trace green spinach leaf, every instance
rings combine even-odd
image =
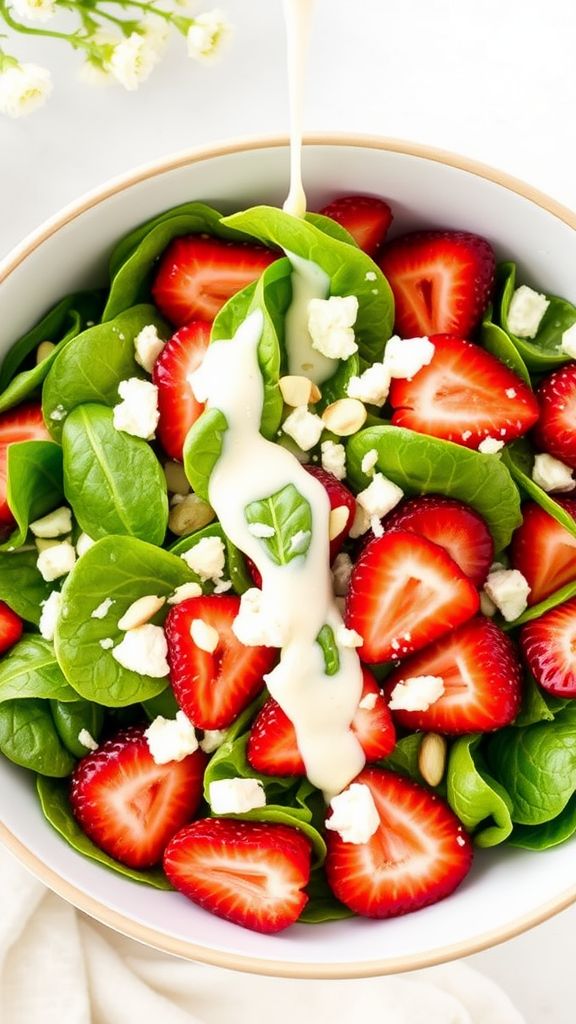
[[[508,842],[510,846],[537,851],[548,849],[564,842],[576,833],[576,794],[568,802],[561,813],[549,822],[538,826],[516,825]]]
[[[180,555],[190,550],[205,537],[217,537],[221,539],[225,549],[225,563],[223,579],[231,579],[234,590],[239,596],[254,585],[247,568],[245,556],[229,539],[225,534],[219,522],[213,522],[207,526],[175,542],[169,549],[172,553]],[[214,584],[206,580],[202,585],[204,593],[212,593]],[[197,582],[201,582],[198,577]]]
[[[573,517],[546,492],[532,480],[532,470],[534,462],[534,454],[528,441],[522,438],[508,446],[502,451],[502,460],[509,470],[512,477],[527,495],[536,502],[574,536],[576,536],[576,522]]]
[[[324,656],[326,675],[331,676],[338,673],[340,666],[340,660],[338,648],[336,644],[333,629],[326,623],[320,631],[316,639],[317,642],[321,648]]]
[[[96,742],[99,738],[104,724],[104,711],[101,706],[88,701],[76,699],[65,703],[59,700],[51,700],[50,705],[53,718],[59,736],[66,749],[75,757],[80,758],[89,753],[89,749],[80,740],[80,733],[85,729]]]
[[[576,579],[558,590],[542,601],[528,608],[524,613],[511,623],[503,623],[501,627],[507,631],[511,629],[541,617],[546,612],[571,599],[576,596]]]
[[[526,672],[523,685],[522,706],[512,725],[515,728],[522,728],[543,721],[553,721],[556,714],[566,706],[568,700],[564,698],[556,698],[542,690],[535,681],[531,673]]]
[[[61,742],[53,721],[48,701],[33,698],[8,700],[0,704],[0,751],[11,761],[21,766],[51,777],[63,777],[69,775],[74,766],[74,760]]]
[[[61,504],[63,493],[62,462],[62,450],[58,445],[48,441],[26,441],[9,445],[7,451],[7,500],[17,525],[10,537],[0,547],[6,550],[18,547],[24,543],[28,532],[29,523],[41,517]]]
[[[75,337],[80,333],[82,326],[81,320],[78,313],[71,311],[69,315],[72,325],[66,334],[48,356],[43,359],[40,363],[18,373],[5,389],[0,396],[0,413],[12,408],[20,403],[40,389],[48,373],[51,366],[59,352]]]
[[[398,740],[392,753],[378,762],[379,766],[387,770],[401,774],[418,782],[423,783],[418,764],[419,752],[423,737],[423,733],[413,733]]]
[[[277,565],[286,565],[295,558],[306,554],[310,546],[312,531],[312,514],[309,502],[302,496],[293,484],[287,484],[285,487],[264,499],[254,501],[245,507],[245,518],[249,525],[262,525],[274,531],[271,536],[259,538],[269,558]]]
[[[317,868],[312,871],[310,881],[305,890],[309,897],[309,901],[298,919],[298,923],[309,924],[315,924],[346,919],[355,916],[354,912],[335,898],[328,884],[325,873],[321,868]]]
[[[448,802],[455,814],[469,831],[475,832],[474,841],[479,847],[488,847],[500,844],[508,838],[512,831],[512,822],[511,818],[512,802],[503,786],[490,776],[485,769],[479,749],[481,734],[463,736],[456,739],[450,751],[447,772],[447,796]]]
[[[51,698],[64,702],[74,701],[77,696],[64,677],[57,662],[52,644],[40,636],[32,634],[27,634],[0,660],[0,703],[7,700],[31,698]]]
[[[566,362],[571,358],[561,348],[562,334],[576,322],[576,307],[563,298],[548,295],[549,303],[536,335],[533,339],[519,338],[510,332],[508,326],[508,314],[513,293],[516,287],[516,265],[512,262],[506,262],[499,265],[497,277],[497,287],[500,293],[498,316],[500,324],[510,338],[529,370],[536,372],[546,372]]]
[[[52,587],[44,581],[37,568],[38,551],[34,548],[30,550],[23,550],[11,552],[0,551],[0,600],[4,601],[19,615],[27,621],[38,625],[41,613],[41,603],[49,597]]]
[[[205,500],[209,502],[209,481],[213,470],[221,454],[224,436],[228,428],[228,424],[225,415],[217,409],[210,409],[203,412],[190,429],[185,440],[183,458],[186,475],[195,493]]]
[[[492,307],[490,306],[484,317],[480,332],[480,342],[486,350],[515,373],[527,384],[531,387],[530,375],[522,357],[509,336],[504,330],[492,321]]]

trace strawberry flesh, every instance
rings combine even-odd
[[[525,659],[535,679],[542,688],[555,696],[572,698],[576,697],[576,597],[548,611],[538,619],[523,626],[520,635],[520,642]]]
[[[514,533],[510,550],[512,568],[518,569],[526,579],[531,589],[528,599],[528,605],[534,605],[545,599],[557,590],[576,579],[576,537],[571,533],[539,505],[534,502],[525,502],[522,507],[523,523]],[[564,498],[555,498],[556,502],[570,515],[576,520],[576,499]]]
[[[387,918],[405,914],[437,902],[452,893],[469,871],[473,856],[471,840],[452,811],[439,797],[412,781],[393,773],[374,768],[367,768],[354,781],[369,788],[380,818],[380,825],[368,842],[359,844],[344,842],[338,833],[329,831],[326,836],[328,848],[326,871],[329,884],[336,897],[357,914],[372,918]]]
[[[157,433],[165,452],[173,459],[182,461],[184,443],[189,429],[202,413],[204,406],[196,400],[187,377],[201,365],[210,340],[211,323],[197,320],[178,330],[164,347],[154,365],[152,379],[158,390],[159,419]]]
[[[5,603],[0,600],[0,655],[4,654],[11,647],[21,638],[23,631],[23,620]]]
[[[310,879],[311,849],[307,838],[295,828],[279,824],[213,818],[200,820],[181,830],[171,841],[164,855],[164,869],[170,882],[188,898],[205,909],[240,926],[266,934],[277,933],[295,922],[309,900],[303,889]]]
[[[0,538],[8,533],[15,525],[15,521],[7,501],[7,449],[10,444],[33,440],[52,440],[44,423],[41,406],[32,402],[16,407],[0,415]]]
[[[490,299],[495,270],[495,257],[491,246],[485,239],[467,232],[435,230],[411,233],[395,239],[385,246],[379,260],[382,271],[388,280],[394,295],[396,312],[395,325],[397,333],[404,338],[427,336],[445,332],[467,337],[478,323]]]
[[[341,531],[330,542],[330,561],[332,562],[341,549],[348,536],[354,520],[356,509],[356,499],[350,491],[344,484],[322,468],[314,465],[306,465],[302,467],[324,487],[329,499],[331,512],[340,507],[348,508],[348,517]]]
[[[462,338],[440,333],[430,338],[436,349],[429,365],[425,366],[410,380],[393,379],[389,398],[394,411],[392,419],[393,424],[460,444],[476,450],[482,441],[489,437],[507,443],[518,438],[532,427],[538,418],[538,404],[530,388],[495,357],[478,346]]]
[[[201,802],[203,778],[207,757],[200,749],[179,761],[161,765],[154,763],[142,727],[130,727],[105,742],[79,762],[72,776],[70,799],[74,815],[87,836],[103,851],[127,866],[140,869],[151,867],[160,862],[167,844],[177,831],[194,817]]]
[[[540,413],[540,417],[534,432],[535,440],[539,448],[576,469],[576,362],[567,364],[554,372],[541,383],[536,392]]]
[[[319,212],[337,222],[350,233],[360,248],[373,258],[384,241],[393,218],[392,212],[389,205],[382,199],[370,196],[345,196],[334,200]]]

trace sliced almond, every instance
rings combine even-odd
[[[345,398],[338,400],[327,407],[322,414],[322,419],[327,429],[339,437],[350,436],[357,432],[364,425],[367,415],[367,411],[363,403],[356,399]]]
[[[138,599],[130,605],[118,622],[118,629],[125,631],[134,629],[147,623],[160,609],[164,604],[167,598],[154,595],[147,595]]]
[[[447,742],[444,736],[433,733],[427,733],[421,743],[418,755],[418,767],[424,781],[431,786],[437,786],[442,780],[445,771],[447,750]]]
[[[50,341],[43,341],[38,346],[36,353],[36,364],[38,365],[44,361],[53,352],[56,347],[56,345]]]
[[[308,377],[296,375],[287,375],[279,379],[279,387],[285,404],[291,407],[306,406],[312,401],[312,391],[313,385]]]
[[[213,653],[219,645],[219,634],[215,628],[201,619],[193,619],[190,628],[190,634],[197,647],[208,653]]]
[[[164,464],[164,472],[166,479],[168,491],[173,494],[187,495],[191,489],[190,484],[187,478],[182,464],[174,461],[169,461]]]
[[[331,510],[329,518],[329,537],[330,541],[334,540],[344,529],[349,519],[349,509],[345,506],[339,506]]]
[[[209,504],[195,494],[191,493],[187,495],[178,503],[171,508],[169,516],[169,529],[178,536],[185,536],[211,523],[215,517],[215,512]]]
[[[310,382],[311,386],[309,404],[316,404],[322,397],[320,389],[316,383]]]

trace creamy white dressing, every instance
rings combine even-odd
[[[302,181],[302,116],[304,96],[305,63],[309,43],[313,0],[284,0],[284,9],[286,26],[288,75],[290,111],[290,190],[283,207],[285,211],[302,219],[306,212],[306,198]]]
[[[209,499],[228,538],[255,563],[262,576],[263,604],[271,617],[282,623],[285,640],[277,667],[266,677],[267,687],[294,725],[299,749],[310,781],[325,793],[327,799],[340,792],[364,768],[365,755],[350,727],[362,694],[362,673],[356,650],[339,646],[340,669],[334,676],[326,676],[323,652],[315,640],[325,623],[331,626],[335,635],[344,622],[334,600],[329,562],[328,526],[330,507],[326,491],[287,450],[265,439],[259,431],[264,395],[263,382],[256,354],[263,327],[263,313],[255,310],[240,327],[231,341],[213,341],[199,370],[192,377],[196,398],[223,412],[228,424],[221,454],[213,470],[209,485]],[[266,498],[291,483],[310,504],[312,515],[312,534],[308,552],[279,567],[269,557],[262,542],[250,532],[244,513],[248,503]]]
[[[330,279],[326,272],[315,263],[288,251],[285,252],[292,266],[291,282],[292,290],[292,299],[285,317],[285,345],[288,357],[288,373],[296,375],[305,376],[320,386],[337,371],[339,360],[327,357],[313,347],[308,325],[308,304],[313,299],[326,299],[330,291]]]

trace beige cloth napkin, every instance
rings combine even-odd
[[[336,1024],[362,1019],[387,1024],[525,1024],[521,1016],[498,986],[468,966],[458,963],[401,976],[351,981],[294,981],[245,975],[192,963],[151,950],[96,923],[53,894],[18,864],[11,855],[0,847],[0,1024],[223,1024],[313,1024],[327,1019]]]

